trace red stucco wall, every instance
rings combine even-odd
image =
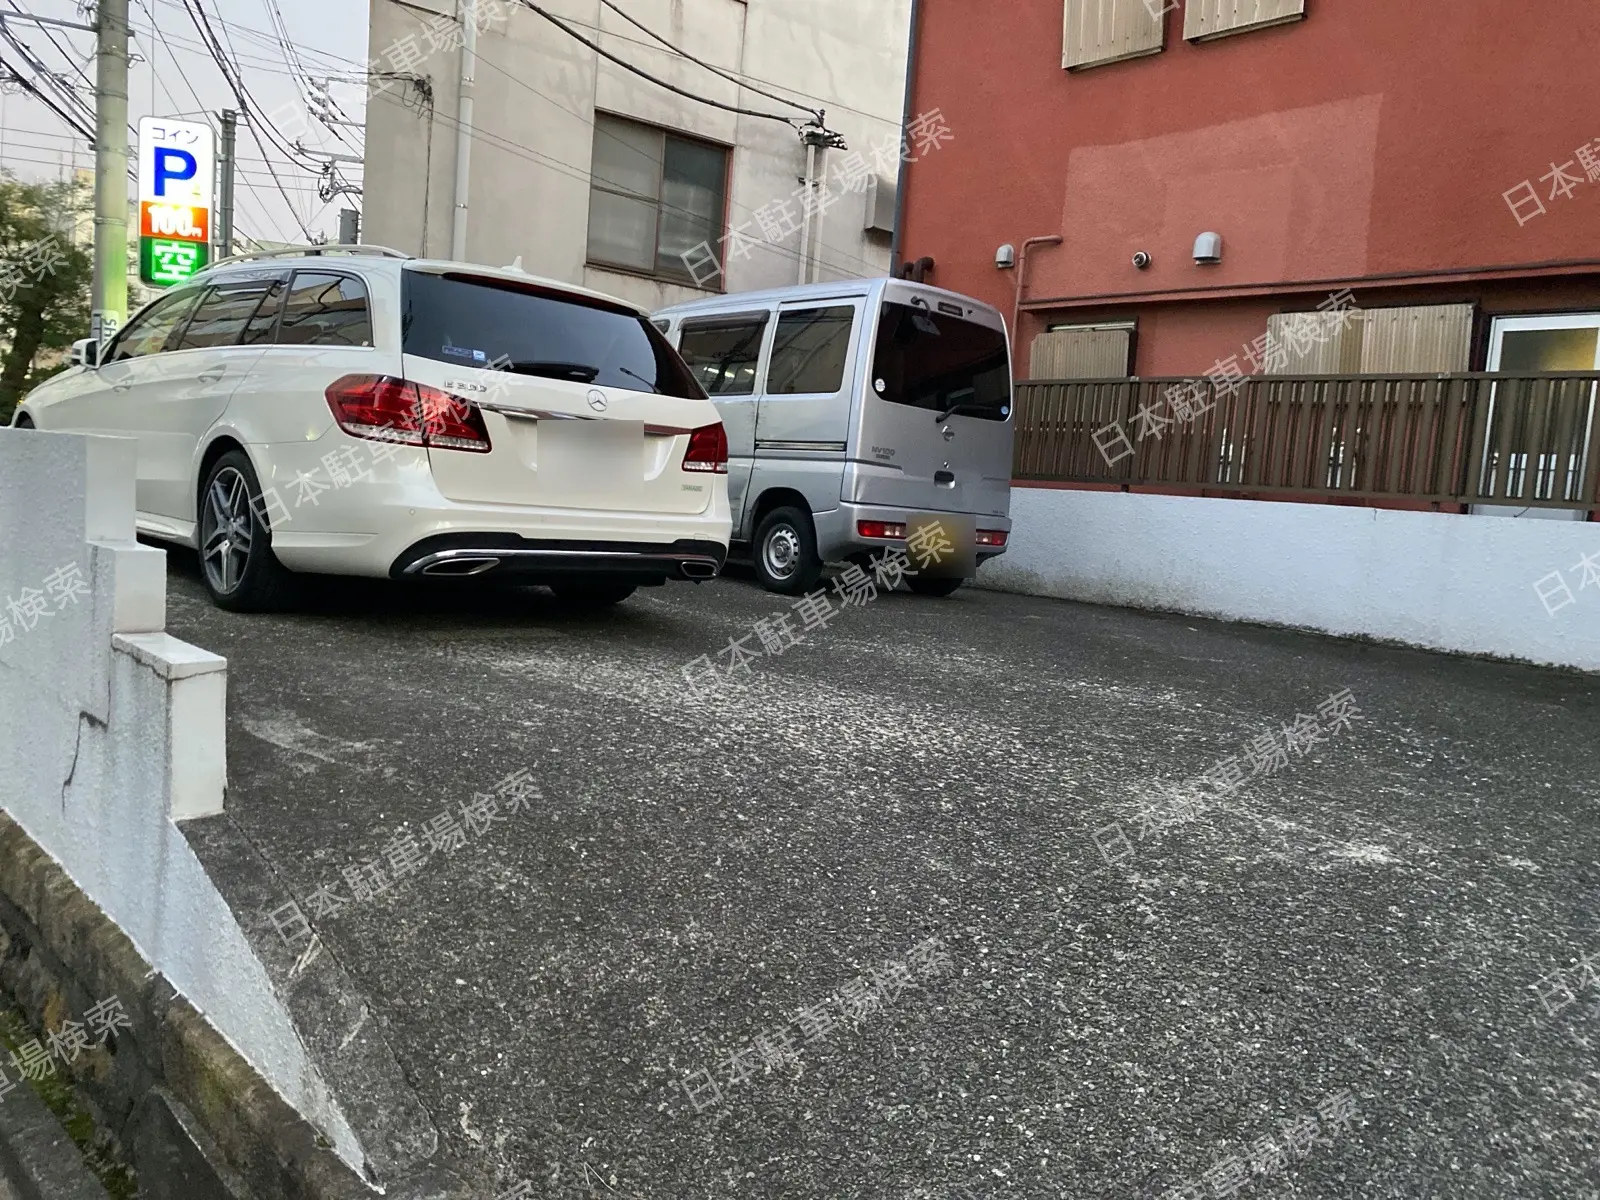
[[[1600,4],[1593,0],[1453,0],[1449,5],[1390,0],[1308,0],[1306,21],[1196,45],[1182,41],[1182,11],[1168,14],[1167,49],[1159,55],[1069,74],[1060,68],[1063,0],[923,0],[914,111],[941,109],[954,137],[909,168],[904,254],[937,260],[933,281],[1011,310],[1016,273],[994,268],[994,249],[1035,235],[1062,234],[1063,245],[1033,250],[1026,285],[1030,299],[1059,301],[1053,318],[1140,314],[1138,374],[1202,371],[1264,330],[1266,315],[1289,308],[1288,292],[1315,300],[1340,287],[1355,286],[1362,303],[1434,302],[1434,294],[1543,308],[1600,303],[1600,183],[1590,182],[1574,151],[1589,144],[1600,159]],[[1549,211],[1520,225],[1502,194],[1527,180]],[[1190,254],[1196,233],[1221,232],[1225,257],[1220,267],[1197,267]],[[1566,164],[1582,180],[1569,198],[1549,199],[1551,164]],[[1403,289],[1406,298],[1375,301],[1370,288]],[[1129,263],[1139,249],[1155,260],[1144,272]],[[1037,325],[1023,322],[1023,346]]]

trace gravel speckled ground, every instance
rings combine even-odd
[[[330,947],[356,976],[434,1120],[458,1152],[540,1195],[660,1198],[1157,1197],[1189,1180],[1199,1194],[1312,1197],[1576,1197],[1600,1195],[1600,978],[1545,1007],[1531,984],[1600,946],[1600,691],[1596,679],[1299,635],[964,589],[949,600],[883,596],[710,697],[689,695],[679,670],[782,605],[741,579],[643,592],[606,617],[565,617],[545,597],[335,586],[291,616],[237,617],[209,607],[189,562],[173,555],[169,629],[230,659],[230,813],[305,898],[353,862],[382,857],[391,840],[526,767],[544,798],[430,862],[403,886],[319,922]],[[1141,806],[1347,687],[1366,718],[1188,822],[1139,839]],[[904,990],[807,1043],[795,1013],[825,1002],[936,935],[952,963]],[[722,1088],[722,1103],[700,1113],[678,1081],[704,1067]],[[1120,822],[1132,854],[1108,866],[1091,835]],[[1318,1109],[1343,1090],[1355,1107],[1342,1129]]]

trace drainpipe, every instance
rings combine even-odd
[[[458,95],[454,201],[451,247],[451,258],[458,261],[467,260],[467,234],[471,144],[474,133],[473,123],[476,47],[478,28],[476,0],[460,0],[463,40],[461,52],[461,72]]]
[[[919,47],[921,0],[911,0],[909,39],[901,134],[903,141],[913,119],[914,93]],[[902,152],[898,170],[894,225],[891,247],[891,276],[898,277],[902,268],[903,242],[903,230],[905,215],[909,166]]]
[[[1010,331],[1012,344],[1012,359],[1014,365],[1017,351],[1018,325],[1020,318],[1020,309],[1025,287],[1025,278],[1029,249],[1036,245],[1059,245],[1065,240],[1061,234],[1029,238],[1023,243],[1018,256],[1017,274],[1012,322]]]
[[[799,259],[799,276],[797,282],[802,285],[808,283],[811,232],[812,228],[813,191],[816,174],[817,143],[809,138],[806,142],[806,164],[804,181],[805,197]]]

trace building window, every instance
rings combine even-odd
[[[596,115],[588,237],[588,260],[593,265],[617,268],[690,284],[716,276],[712,261],[720,269],[728,150],[650,126],[605,115]]]

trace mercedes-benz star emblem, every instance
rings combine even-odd
[[[954,430],[950,425],[945,425],[942,431],[943,436],[946,441],[953,440],[955,434]]]
[[[606,395],[601,391],[596,389],[589,392],[587,398],[589,404],[591,408],[598,412],[603,411],[607,408],[608,402]]]

